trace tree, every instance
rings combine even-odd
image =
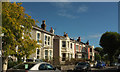
[[[108,54],[110,62],[111,64],[113,62],[114,58],[114,56],[116,52],[119,48],[120,35],[116,32],[107,32],[103,34],[100,40],[100,47],[101,45],[103,49],[106,54]]]
[[[94,50],[100,53],[100,52],[104,49],[100,47],[96,47]]]
[[[99,54],[95,54],[95,59],[96,61],[100,61],[101,60],[101,56]]]
[[[25,13],[25,9],[21,6],[21,3],[16,3],[18,4],[14,3],[4,2],[2,4],[2,32],[4,33],[4,37],[2,38],[3,44],[2,43],[3,57],[4,55],[3,60],[3,70],[6,70],[7,68],[8,61],[8,57],[9,55],[13,55],[17,57],[19,61],[20,59],[20,58],[26,55],[28,56],[32,53],[35,52],[35,48],[38,47],[37,43],[36,41],[31,39],[31,36],[30,31],[32,30],[32,26],[34,26],[36,21],[33,18],[32,20],[30,15],[29,17],[29,15]]]
[[[104,54],[103,48],[99,47],[95,47],[97,48],[93,49],[99,53],[102,58]]]

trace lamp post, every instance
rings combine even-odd
[[[2,38],[4,35],[4,33],[3,33],[1,34],[0,35],[0,71],[2,71]]]

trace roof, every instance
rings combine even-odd
[[[33,27],[33,29],[34,29],[47,34],[54,36],[55,34],[52,33],[48,31],[44,30],[38,26],[36,25],[31,27]]]

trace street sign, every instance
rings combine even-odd
[[[25,69],[28,69],[28,64],[25,64]]]

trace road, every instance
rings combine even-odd
[[[118,71],[117,71],[116,67],[107,67],[105,68],[91,68],[91,71],[87,71],[90,72],[120,72]],[[64,72],[82,72],[84,71],[79,71],[70,70],[66,71],[61,71]]]

